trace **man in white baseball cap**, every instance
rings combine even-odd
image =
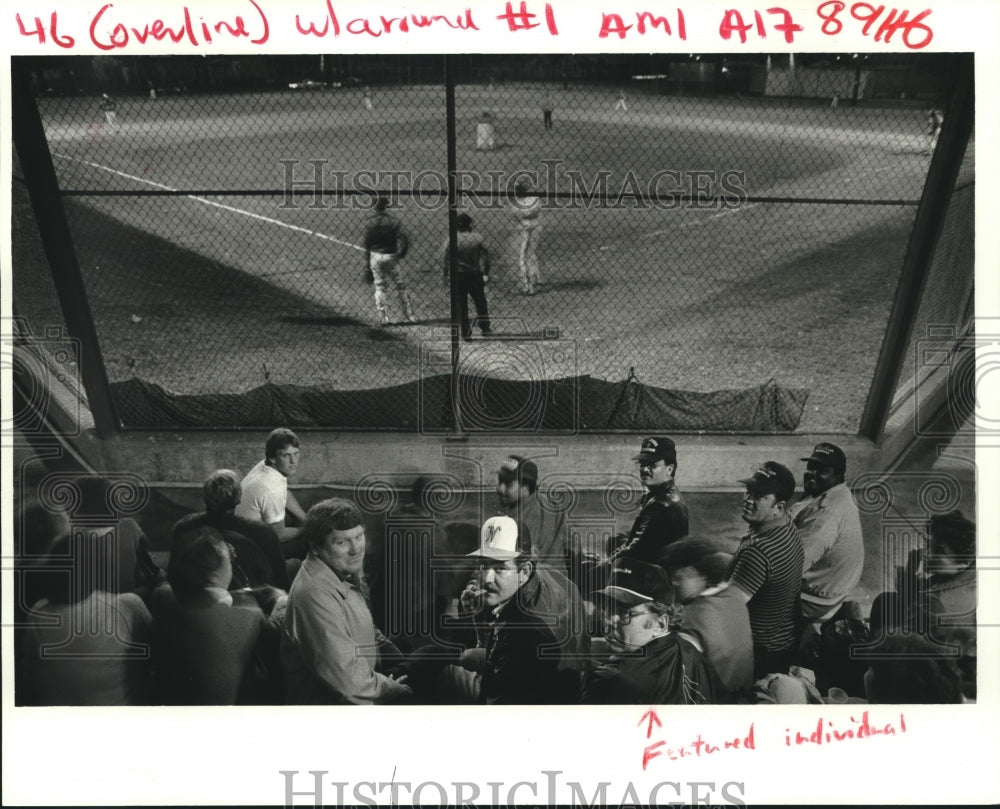
[[[482,527],[479,548],[467,556],[479,559],[478,587],[470,586],[462,595],[463,611],[472,612],[479,609],[490,622],[485,644],[466,650],[460,661],[465,668],[480,674],[478,702],[489,704],[533,704],[557,701],[559,650],[555,635],[544,617],[528,608],[538,584],[535,560],[531,552],[530,534],[511,517],[497,516],[487,520]]]

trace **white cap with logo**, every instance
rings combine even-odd
[[[483,557],[498,560],[509,560],[517,557],[523,553],[518,542],[519,538],[518,526],[515,520],[507,516],[496,516],[488,519],[482,526],[480,548],[467,556]]]

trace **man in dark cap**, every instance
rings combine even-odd
[[[717,700],[718,680],[691,639],[678,633],[680,611],[669,603],[670,587],[666,572],[659,566],[623,555],[612,567],[608,585],[593,595],[601,607],[604,635],[613,652],[607,663],[597,667],[586,679],[580,701],[610,704],[712,704]]]
[[[619,557],[625,555],[647,562],[657,562],[665,547],[672,542],[688,535],[688,511],[675,484],[677,461],[675,443],[668,437],[648,437],[643,440],[640,451],[633,459],[637,462],[642,483],[647,490],[641,501],[641,510],[625,540],[609,555],[612,562]]]
[[[754,679],[770,673],[786,673],[793,662],[797,646],[796,630],[804,555],[798,531],[789,518],[787,508],[795,489],[794,476],[784,465],[768,460],[748,478],[740,480],[746,490],[742,503],[741,517],[749,526],[749,531],[741,540],[730,569],[730,584],[746,599],[754,643]]]
[[[564,513],[540,501],[537,487],[539,474],[536,463],[532,460],[513,453],[502,461],[498,470],[497,483],[498,501],[503,514],[510,517],[527,528],[531,538],[533,554],[539,562],[553,567],[565,573],[568,569],[570,553]]]
[[[802,618],[807,622],[820,622],[833,616],[859,581],[863,570],[864,550],[860,518],[850,490],[845,483],[846,457],[840,447],[828,442],[818,443],[809,457],[800,459],[807,463],[803,479],[804,496],[789,509],[789,513],[800,534],[804,551],[804,568],[801,597]]]

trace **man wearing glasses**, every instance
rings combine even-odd
[[[803,546],[797,529],[790,519],[787,508],[795,489],[795,479],[788,468],[774,461],[767,461],[749,477],[740,481],[746,489],[742,504],[741,517],[749,526],[749,532],[741,539],[730,569],[730,582],[747,604],[754,644],[754,680],[772,673],[786,674],[794,659],[797,646],[796,629],[804,556]]]
[[[692,639],[675,631],[679,611],[669,603],[670,587],[666,572],[660,567],[623,555],[612,567],[608,586],[594,594],[601,608],[604,635],[613,653],[606,663],[596,668],[586,679],[581,696],[581,702],[607,704],[706,704],[716,702],[721,693],[719,681]]]

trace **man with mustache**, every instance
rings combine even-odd
[[[464,651],[460,663],[467,669],[481,674],[478,684],[478,702],[488,704],[537,704],[565,700],[560,691],[561,676],[559,670],[560,652],[556,637],[545,616],[528,607],[538,586],[536,561],[531,551],[530,538],[513,518],[501,516],[488,519],[482,527],[480,548],[468,555],[480,562],[479,588],[467,588],[463,595],[463,606],[466,611],[484,607],[490,620],[486,643]],[[578,687],[571,676],[566,681]]]
[[[768,460],[749,477],[740,481],[746,488],[740,516],[749,526],[749,532],[741,539],[729,572],[730,583],[747,604],[754,645],[754,680],[770,673],[786,673],[793,662],[797,646],[796,629],[804,554],[798,531],[789,518],[787,507],[795,488],[794,476],[784,465]]]
[[[688,510],[676,486],[674,479],[677,467],[676,446],[669,437],[647,437],[642,442],[640,452],[633,459],[638,464],[641,481],[647,491],[641,502],[641,510],[625,540],[610,554],[610,562],[624,555],[647,562],[656,563],[666,546],[688,534]]]

